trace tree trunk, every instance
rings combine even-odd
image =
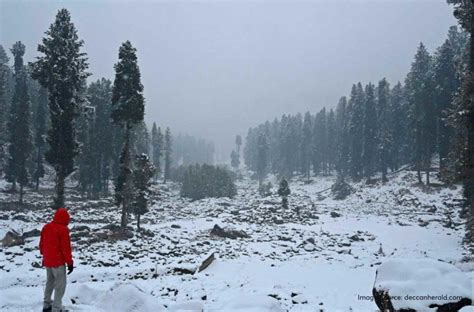
[[[122,204],[121,221],[121,226],[122,230],[125,230],[128,222],[127,217],[130,193],[130,154],[129,142],[130,140],[130,128],[127,123],[125,135],[124,154],[124,164],[123,162],[124,170],[124,183],[122,192],[123,192]]]
[[[429,186],[430,184],[430,172],[428,169],[426,172],[426,185]]]
[[[140,214],[137,214],[137,230],[140,230]]]
[[[20,188],[19,199],[19,203],[22,204],[23,204],[23,183],[20,183]]]
[[[385,175],[387,175],[387,171],[386,168],[383,168],[382,171],[382,183],[384,183],[388,182],[387,176]]]
[[[54,199],[53,208],[56,209],[64,207],[64,198],[65,178],[62,168],[58,168],[60,169],[56,171],[56,196]]]
[[[39,187],[40,179],[39,177],[36,177],[35,186],[35,191],[37,192],[39,191]]]
[[[422,184],[422,178],[420,169],[417,169],[418,183],[421,184]]]

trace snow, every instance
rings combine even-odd
[[[328,190],[335,177],[314,178],[310,185],[298,180],[290,181],[289,209],[281,209],[281,198],[276,194],[262,198],[257,191],[258,185],[244,174],[244,179],[238,182],[238,194],[235,198],[205,199],[193,202],[180,198],[178,186],[172,183],[155,186],[161,189],[155,203],[142,218],[142,226],[152,233],[153,237],[134,231],[135,236],[130,240],[94,239],[108,231],[103,226],[119,223],[120,215],[110,200],[86,200],[68,188],[71,216],[71,235],[78,235],[73,241],[74,256],[77,266],[69,277],[64,303],[72,311],[131,311],[319,311],[332,312],[345,311],[364,312],[377,310],[372,294],[376,270],[394,259],[422,259],[412,261],[442,261],[453,264],[472,283],[474,266],[462,244],[464,225],[458,214],[462,190],[460,186],[430,188],[417,186],[415,172],[404,171],[389,177],[390,181],[384,185],[353,184],[355,192],[343,201],[333,200]],[[37,247],[38,237],[28,238],[25,245],[2,249],[0,260],[0,311],[37,311],[41,304],[45,275],[44,269],[37,267],[41,260]],[[21,211],[0,210],[0,237],[11,229],[23,232],[40,227],[53,216],[43,194],[50,194],[43,184],[44,193],[28,192],[25,199],[37,207]],[[208,235],[215,224],[247,233],[250,238],[225,239]],[[195,269],[212,252],[217,258],[205,271],[193,274],[174,273],[173,268]],[[15,200],[14,195],[0,192],[0,203]],[[341,217],[332,217],[330,212],[338,212]],[[409,274],[429,274],[420,270]],[[86,230],[78,231],[79,226],[87,226]],[[270,177],[274,186],[277,179]]]
[[[463,298],[474,299],[471,281],[464,272],[450,264],[430,259],[390,259],[382,264],[377,270],[377,277],[374,286],[377,290],[386,290],[391,298],[400,298],[396,300],[392,300],[392,304],[395,309],[410,308],[422,311],[428,309],[430,304],[437,304],[441,305],[446,303],[459,301]],[[426,295],[435,298],[425,299]],[[451,299],[455,297],[460,299]]]

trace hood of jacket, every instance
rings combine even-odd
[[[66,226],[69,224],[70,220],[70,216],[68,212],[65,208],[59,208],[56,212],[52,221]]]

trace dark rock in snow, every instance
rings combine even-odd
[[[22,238],[24,239],[34,237],[40,236],[41,232],[39,230],[35,229],[28,231],[23,233]]]
[[[341,217],[341,214],[338,213],[334,211],[333,210],[330,214],[331,217],[334,218]]]
[[[181,226],[177,224],[173,224],[172,223],[171,228],[176,229],[180,229],[181,227]]]
[[[249,236],[244,231],[232,230],[226,230],[215,224],[213,228],[210,233],[212,235],[220,237],[233,239],[240,238],[248,238]]]
[[[21,215],[16,215],[11,219],[16,220],[17,220],[25,222],[30,222],[30,221],[25,215],[19,214]]]
[[[2,245],[5,247],[10,247],[24,244],[24,239],[20,234],[13,230],[7,232],[2,240]]]

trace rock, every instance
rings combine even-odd
[[[173,224],[172,223],[171,228],[176,229],[180,229],[181,227],[181,226],[177,224]]]
[[[24,239],[34,237],[40,236],[41,232],[39,230],[35,229],[28,231],[23,233],[22,238]]]
[[[244,231],[230,230],[225,230],[217,225],[216,223],[210,233],[212,235],[220,237],[233,239],[240,238],[248,238],[249,236]]]
[[[72,232],[78,231],[76,232],[90,231],[90,228],[87,226],[84,225],[80,226],[75,226],[71,229],[71,233]]]
[[[373,291],[373,297],[380,311],[397,312],[417,312],[426,311],[437,308],[435,311],[440,312],[456,312],[465,306],[471,305],[473,297],[471,287],[471,282],[467,275],[451,264],[429,259],[395,259],[384,262],[377,270]],[[449,298],[462,298],[453,300]],[[424,296],[424,298],[416,297],[418,296]]]
[[[299,295],[292,296],[292,303],[295,304],[307,304],[308,302],[307,298],[303,295],[301,294],[297,294]]]
[[[275,224],[283,224],[284,222],[281,218],[275,217],[274,216],[273,221]]]
[[[24,239],[20,234],[13,230],[7,232],[2,240],[2,245],[5,247],[10,247],[24,244]]]
[[[304,245],[304,250],[310,252],[315,250],[316,249],[314,244],[310,243],[308,243]]]
[[[210,264],[215,260],[215,256],[213,252],[212,254],[205,259],[199,267],[197,271],[198,272],[200,272],[204,270],[209,267]]]
[[[16,215],[11,219],[16,220],[17,220],[25,222],[29,222],[31,221],[27,218],[28,217],[22,214],[18,214],[20,215]]]
[[[348,238],[352,241],[365,241],[364,238],[359,237],[357,234],[355,234],[351,236]]]
[[[341,217],[342,215],[334,211],[333,210],[330,214],[331,217],[334,218]]]

